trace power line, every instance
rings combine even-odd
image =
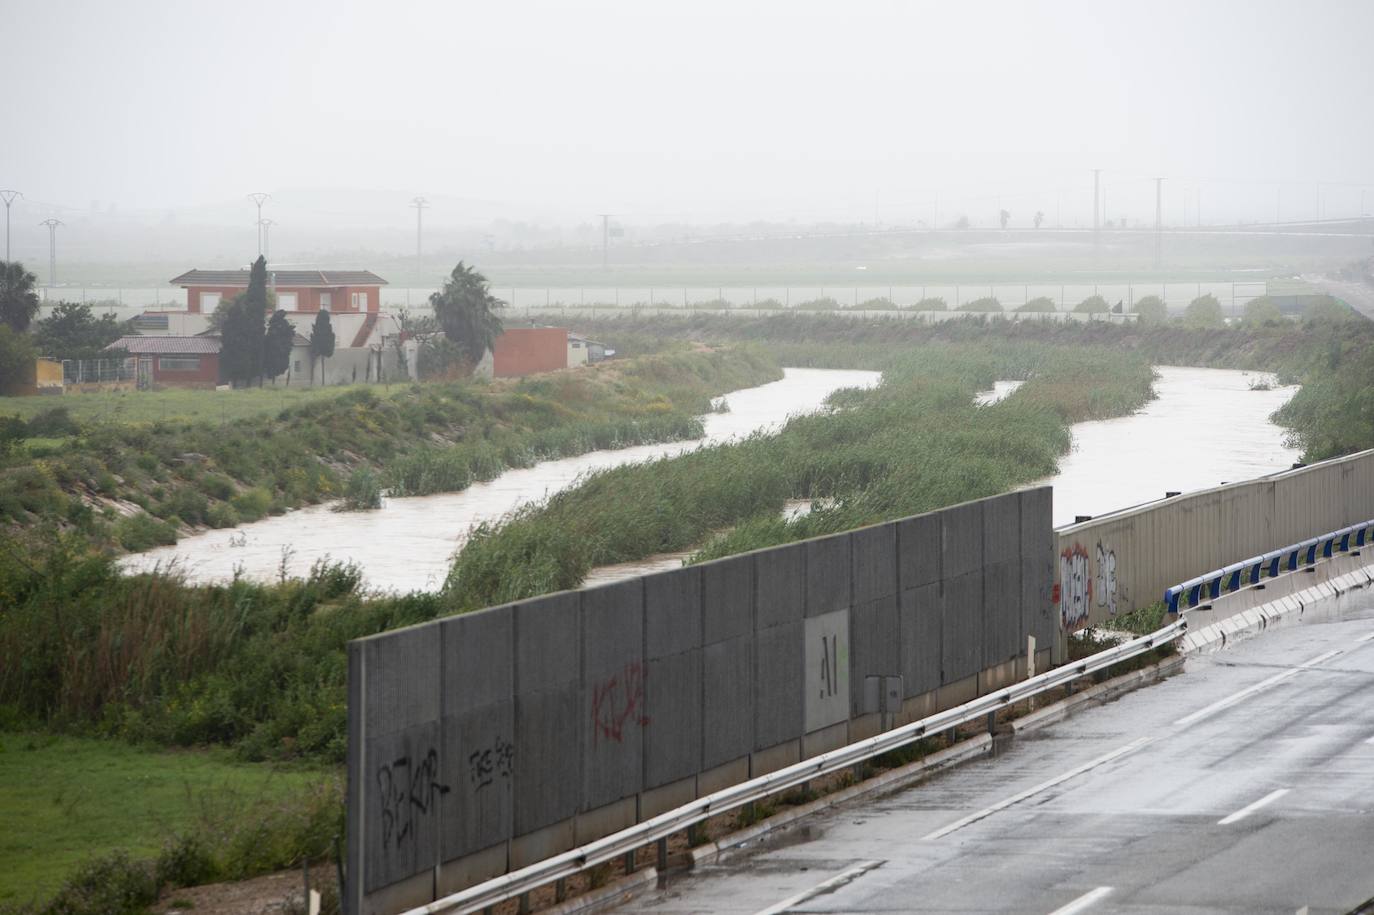
[[[38,224],[47,227],[49,232],[49,287],[56,287],[56,271],[55,238],[57,228],[65,224],[56,218],[49,218]]]

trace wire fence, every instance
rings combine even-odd
[[[1159,296],[1171,310],[1181,310],[1198,296],[1214,295],[1229,313],[1237,316],[1247,302],[1270,292],[1266,281],[1220,281],[1208,282],[1027,283],[887,285],[863,284],[830,284],[782,286],[672,285],[492,286],[493,293],[515,310],[562,307],[734,308],[778,307],[791,308],[821,304],[850,309],[872,302],[882,307],[913,308],[923,299],[942,298],[951,309],[980,297],[994,297],[1008,310],[1040,297],[1049,298],[1061,311],[1070,311],[1087,297],[1101,296],[1114,306],[1119,301],[1127,311],[1145,296]],[[95,309],[127,320],[147,310],[186,310],[186,290],[169,287],[44,287],[43,304],[49,308],[59,301],[81,301]],[[388,286],[381,287],[380,304],[390,310],[405,308],[420,315],[430,311],[429,298],[439,287]]]
[[[101,384],[123,382],[132,382],[138,380],[138,361],[136,356],[122,359],[76,360],[62,360],[64,385]]]

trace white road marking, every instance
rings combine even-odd
[[[1344,653],[1347,649],[1338,649],[1320,655],[1290,669],[1282,672],[1215,702],[1176,721],[1174,726],[1186,726],[1240,702],[1325,661]]]
[[[868,871],[880,866],[884,862],[877,860],[864,861],[852,868],[841,873],[818,885],[786,899],[764,910],[759,911],[756,915],[777,915],[818,895],[838,888],[850,882]]]
[[[922,837],[922,840],[932,840],[941,838],[968,825],[1009,807],[1092,769],[1139,749],[1155,738],[1144,737],[1118,748],[1051,779],[1034,786],[995,804],[964,817]]]
[[[1087,909],[1111,893],[1114,889],[1109,886],[1101,886],[1079,897],[1062,907],[1053,911],[1050,915],[1074,915]]]
[[[1247,817],[1252,813],[1264,807],[1288,793],[1292,789],[1282,788],[1274,791],[1262,798],[1240,809],[1218,821],[1217,825],[1229,825]]]

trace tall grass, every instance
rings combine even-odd
[[[539,504],[524,507],[500,523],[479,527],[455,560],[445,586],[458,606],[478,607],[578,585],[590,568],[693,547],[715,532],[731,528],[708,545],[703,555],[720,555],[909,514],[999,492],[1053,473],[1057,457],[1069,448],[1069,423],[1129,412],[1150,397],[1151,369],[1142,358],[1031,345],[995,345],[983,347],[931,347],[908,352],[871,351],[866,366],[884,369],[885,381],[877,390],[838,392],[828,414],[794,418],[778,435],[700,449],[675,458],[601,471]],[[992,407],[975,407],[971,395],[999,378],[1030,378],[1016,395]],[[788,524],[777,519],[785,499],[834,499],[834,504]],[[783,351],[784,360],[793,364],[810,349],[802,343]],[[850,354],[830,348],[809,355],[843,359]]]
[[[101,542],[130,551],[175,541],[178,531],[195,525],[227,526],[344,495],[351,475],[367,467],[395,494],[415,495],[459,489],[506,469],[592,450],[696,437],[702,433],[695,415],[709,411],[712,396],[778,379],[781,369],[760,350],[748,347],[693,349],[680,347],[614,363],[513,382],[410,385],[391,396],[379,396],[373,388],[356,388],[337,396],[307,400],[272,417],[247,417],[223,426],[209,422],[85,423],[70,444],[37,460],[16,448],[0,452],[0,523],[22,528],[46,521],[77,528]],[[91,507],[91,495],[138,506],[133,517],[122,517],[108,502]]]

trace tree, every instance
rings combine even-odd
[[[7,391],[12,385],[22,382],[29,374],[36,355],[32,342],[28,336],[11,328],[6,324],[0,322],[0,393]]]
[[[1312,298],[1304,308],[1303,317],[1304,322],[1317,323],[1342,323],[1358,318],[1357,314],[1346,303],[1329,295],[1320,295]]]
[[[246,384],[255,379],[261,380],[263,371],[266,313],[268,305],[266,263],[260,255],[251,268],[248,288],[224,309],[220,326],[222,344],[221,355],[221,367],[225,375],[236,385]]]
[[[1053,300],[1048,297],[1040,296],[1031,299],[1015,310],[1024,313],[1050,313],[1058,310]]]
[[[1196,297],[1186,308],[1184,314],[1185,325],[1195,328],[1220,328],[1225,326],[1224,316],[1221,304],[1214,295],[1209,293]]]
[[[38,313],[40,301],[35,289],[37,279],[17,261],[5,262],[0,260],[0,320],[14,330],[21,333],[27,330],[33,318]]]
[[[1243,319],[1245,325],[1255,327],[1283,324],[1285,319],[1276,301],[1267,295],[1262,295],[1248,302],[1244,308]]]
[[[1134,310],[1140,322],[1153,324],[1166,322],[1168,318],[1167,306],[1159,296],[1150,295],[1142,298],[1135,303]]]
[[[313,324],[309,341],[309,345],[312,363],[312,380],[313,378],[313,367],[316,360],[321,361],[321,384],[324,384],[324,369],[323,360],[333,355],[335,348],[335,337],[330,317],[330,313],[326,310],[321,310],[317,314]]]
[[[106,314],[97,318],[88,304],[62,301],[56,304],[51,315],[38,321],[34,326],[34,345],[40,353],[59,359],[82,360],[109,358],[110,354],[103,349],[128,332],[113,314]]]
[[[1045,217],[1044,211],[1037,211],[1034,216],[1033,220],[1035,229],[1041,228]]]
[[[1077,313],[1105,313],[1110,311],[1110,307],[1103,296],[1095,294],[1086,298],[1073,309]]]
[[[457,345],[470,366],[475,366],[493,346],[503,330],[502,322],[495,312],[505,305],[490,293],[486,277],[460,261],[440,291],[431,295],[430,300],[439,323],[448,339]]]
[[[999,216],[1002,230],[1006,230],[1011,212],[1005,209],[1000,209]]]
[[[286,372],[289,367],[295,331],[283,310],[276,310],[267,325],[263,349],[263,376],[274,378]]]

